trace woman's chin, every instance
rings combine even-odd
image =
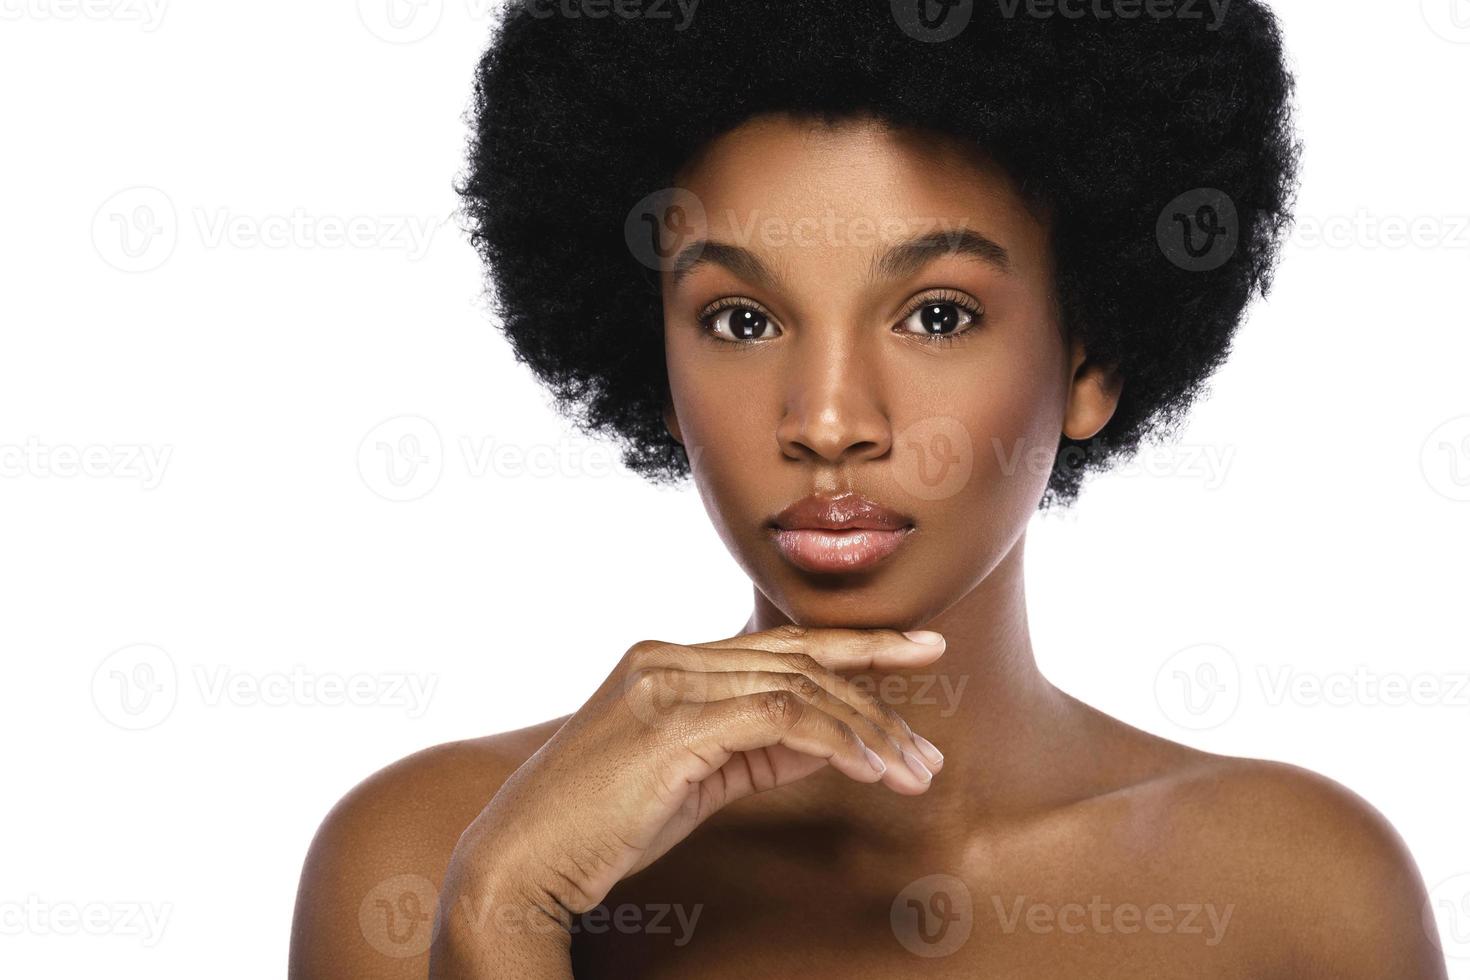
[[[762,590],[772,604],[792,622],[799,625],[822,628],[881,629],[910,630],[924,628],[930,617],[928,601],[922,604],[907,602],[889,586],[885,596],[879,596],[869,589],[856,588],[821,590],[802,589],[798,595],[784,590],[776,591]]]

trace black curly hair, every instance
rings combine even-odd
[[[664,427],[661,410],[668,399],[659,275],[632,255],[623,230],[633,205],[664,187],[703,144],[757,113],[776,112],[830,121],[862,115],[951,134],[999,160],[1027,198],[1049,214],[1063,330],[1084,340],[1089,360],[1117,367],[1125,382],[1114,417],[1095,437],[1081,442],[1063,436],[1041,506],[1074,501],[1085,474],[1135,452],[1144,439],[1171,435],[1225,356],[1253,291],[1265,296],[1291,214],[1300,149],[1291,127],[1291,79],[1275,17],[1259,0],[1234,0],[1214,19],[1202,0],[1057,0],[947,0],[970,18],[953,37],[926,36],[917,0],[701,0],[687,17],[673,0],[510,0],[477,67],[467,169],[455,180],[468,235],[487,267],[487,294],[518,359],[529,366],[582,431],[618,440],[625,466],[658,483],[688,476],[689,458]]]

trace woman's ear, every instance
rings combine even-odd
[[[1081,341],[1073,343],[1071,366],[1071,385],[1063,426],[1063,434],[1073,440],[1086,440],[1096,435],[1111,418],[1116,409],[1123,385],[1123,379],[1114,368],[1088,361]]]
[[[666,401],[663,410],[663,418],[667,429],[672,437],[683,446],[683,438],[679,426],[677,415],[671,401]]]

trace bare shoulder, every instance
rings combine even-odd
[[[1238,911],[1262,946],[1263,961],[1297,976],[1329,975],[1340,978],[1407,976],[1432,980],[1445,977],[1444,960],[1422,918],[1427,896],[1420,872],[1403,838],[1379,810],[1345,785],[1316,772],[1287,763],[1191,751],[1169,772],[1141,788],[1155,827],[1162,827],[1162,851],[1183,876],[1199,883],[1221,882],[1244,900]]]
[[[374,977],[426,977],[429,942],[438,890],[458,837],[512,773],[561,727],[565,717],[514,731],[436,745],[411,754],[370,775],[344,795],[323,819],[310,845],[300,876],[291,936],[289,975],[295,980]]]

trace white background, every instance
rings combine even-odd
[[[692,642],[733,634],[750,611],[750,586],[715,536],[694,490],[659,490],[621,471],[612,448],[588,442],[556,414],[484,314],[478,260],[456,227],[451,180],[461,166],[473,70],[490,26],[486,2],[419,0],[396,25],[382,0],[358,3],[2,0],[0,26],[0,195],[0,609],[6,793],[0,808],[0,972],[12,977],[185,976],[282,974],[299,865],[320,818],[352,784],[387,762],[434,743],[520,727],[576,709],[627,645],[645,636]],[[1464,291],[1470,267],[1469,5],[1460,0],[1278,1],[1299,84],[1299,129],[1306,144],[1298,228],[1269,301],[1255,309],[1177,448],[1088,485],[1076,510],[1032,523],[1027,581],[1035,643],[1044,671],[1062,688],[1140,727],[1213,751],[1286,760],[1337,778],[1378,806],[1406,838],[1441,908],[1455,977],[1470,977],[1470,903],[1470,810],[1466,555],[1470,555],[1470,343]],[[377,444],[417,435],[426,462],[404,488],[393,485]],[[1179,700],[1178,674],[1211,680],[1218,696],[1205,711]],[[332,704],[320,684],[369,684],[367,702]],[[1394,703],[1377,684],[1418,677],[1418,703]],[[94,935],[65,923],[68,912],[97,916]],[[160,918],[153,930],[131,920],[140,908]]]

